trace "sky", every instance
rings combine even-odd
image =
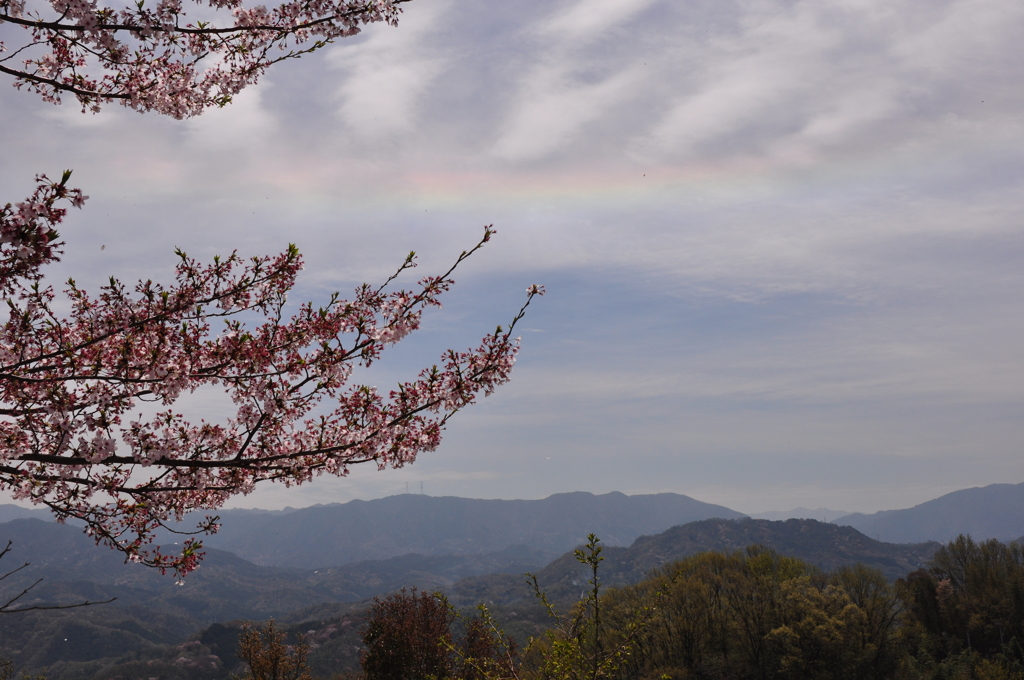
[[[318,299],[386,278],[411,249],[420,254],[418,274],[441,272],[492,223],[499,233],[461,268],[443,306],[362,380],[388,385],[434,363],[445,347],[465,348],[514,315],[534,282],[549,291],[528,310],[513,381],[451,421],[440,448],[399,471],[355,467],[348,478],[324,478],[299,488],[265,487],[232,503],[236,507],[295,507],[412,492],[478,498],[539,498],[559,492],[681,493],[748,513],[802,507],[867,512],[911,506],[959,488],[1024,480],[1024,167],[1024,3],[1014,0],[558,0],[413,0],[396,27],[375,25],[314,55],[278,65],[228,107],[182,122],[111,106],[85,115],[71,100],[58,108],[0,82],[0,185],[11,202],[29,194],[34,173],[71,169],[90,201],[65,222],[66,254],[52,281],[74,277],[89,290],[107,279],[170,278],[176,246],[203,260],[235,250],[245,255],[278,252],[294,241],[307,259],[294,299]]]

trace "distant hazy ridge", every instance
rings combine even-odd
[[[659,533],[674,526],[711,518],[734,519],[746,516],[721,505],[704,503],[684,495],[670,493],[629,496],[617,492],[601,495],[578,492],[557,494],[541,500],[487,500],[407,494],[374,500],[322,505],[286,511],[221,510],[222,531],[202,539],[207,547],[231,552],[258,565],[312,569],[395,557],[413,553],[432,556],[453,555],[485,555],[514,547],[530,546],[531,560],[548,560],[582,543],[591,531],[610,546],[626,546],[642,535]],[[907,509],[848,514],[833,519],[828,509],[760,513],[756,518],[776,520],[791,516],[831,520],[833,524],[854,527],[870,538],[892,543],[946,542],[962,532],[978,539],[1014,540],[1024,535],[1024,484],[997,484],[957,491]],[[48,511],[0,504],[0,523],[22,518],[52,519]],[[180,539],[164,535],[166,543]]]
[[[580,492],[557,494],[541,500],[486,500],[406,494],[381,499],[315,506],[283,513],[241,510],[221,511],[223,526],[218,534],[203,539],[206,546],[229,551],[256,564],[301,568],[331,567],[359,561],[384,559],[412,553],[427,555],[474,555],[503,550],[511,546],[526,546],[551,558],[580,545],[591,531],[609,545],[630,545],[638,536],[661,532],[673,526],[710,518],[739,518],[745,515],[722,506],[704,503],[684,495],[670,493],[629,496],[617,492],[601,495]]]
[[[969,534],[977,540],[996,538],[1003,541],[1014,540],[1024,535],[1024,484],[994,484],[989,486],[959,490],[907,509],[884,511],[872,514],[851,514],[834,520],[835,524],[851,526],[872,538],[894,543],[910,543],[930,540],[945,542],[961,534]]]

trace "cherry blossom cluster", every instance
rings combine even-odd
[[[451,287],[453,269],[492,238],[492,228],[443,275],[423,278],[412,289],[390,290],[396,276],[416,265],[413,253],[382,287],[361,286],[348,301],[335,294],[322,305],[302,304],[292,310],[286,301],[303,261],[293,245],[277,256],[246,259],[234,254],[203,265],[179,251],[174,283],[165,286],[146,280],[130,288],[113,278],[93,297],[69,279],[61,305],[69,314],[57,315],[54,290],[45,284],[39,268],[61,255],[55,228],[65,213],[53,206],[61,198],[79,206],[86,197],[66,187],[67,173],[59,184],[42,178],[32,199],[0,212],[0,283],[8,293],[7,317],[0,328],[0,489],[52,509],[60,519],[83,519],[91,536],[124,552],[129,559],[184,575],[198,566],[201,544],[189,538],[180,553],[166,554],[152,544],[157,530],[195,510],[213,510],[265,480],[298,485],[322,474],[345,475],[353,464],[374,463],[380,468],[402,466],[438,446],[444,424],[456,412],[508,380],[519,344],[512,332],[541,287],[529,287],[526,302],[507,329],[499,327],[472,350],[446,352],[438,363],[384,395],[371,386],[348,384],[354,366],[370,366],[384,350],[418,328],[424,308],[440,305],[439,296]],[[174,409],[176,400],[201,388],[212,388],[230,396],[233,414],[222,422],[190,419]],[[196,531],[216,531],[216,518],[208,516]],[[149,416],[141,415],[140,406],[149,402]]]
[[[105,6],[94,0],[0,0],[0,22],[24,27],[24,40],[14,45],[0,41],[0,71],[14,77],[16,87],[25,87],[58,104],[63,93],[73,94],[85,110],[98,111],[103,103],[117,101],[139,111],[154,111],[180,119],[197,115],[210,106],[224,106],[247,85],[255,83],[269,65],[315,51],[336,39],[357,34],[361,26],[373,22],[397,23],[400,0],[293,0],[274,7],[242,5],[242,0],[196,0],[195,16],[189,17],[181,0],[137,0],[120,7]]]
[[[56,241],[58,234],[55,228],[66,214],[66,210],[55,206],[59,200],[66,199],[76,207],[81,207],[87,198],[80,190],[66,187],[71,171],[65,171],[60,182],[52,182],[45,176],[36,176],[37,187],[32,196],[26,200],[13,205],[8,203],[0,209],[0,293],[8,297],[15,291],[14,284],[20,277],[26,280],[38,280],[39,266],[55,259],[57,250],[61,244]]]

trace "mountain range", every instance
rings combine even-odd
[[[962,533],[1007,540],[1024,534],[1024,485],[1000,485],[958,491],[905,510],[847,515],[829,524],[811,519],[755,520],[732,510],[676,494],[646,495],[567,493],[536,501],[494,501],[405,494],[388,498],[277,511],[229,510],[222,512],[222,532],[205,539],[207,555],[201,567],[181,585],[149,568],[125,563],[118,553],[95,545],[76,527],[49,522],[46,511],[0,505],[0,539],[12,540],[12,550],[0,564],[0,575],[28,561],[31,565],[0,582],[0,598],[12,596],[41,577],[42,583],[19,602],[26,605],[118,599],[111,604],[64,611],[36,611],[0,618],[0,652],[26,670],[46,668],[51,680],[133,677],[144,671],[216,658],[208,673],[189,666],[184,677],[220,679],[237,669],[233,652],[241,620],[277,619],[322,641],[311,659],[325,669],[354,667],[358,659],[358,630],[369,599],[407,587],[444,591],[461,608],[484,602],[496,607],[509,631],[527,635],[541,631],[545,619],[521,573],[533,571],[552,601],[565,609],[577,598],[587,579],[571,550],[595,532],[603,541],[602,581],[609,586],[631,584],[665,563],[705,550],[734,551],[759,543],[827,570],[859,562],[877,568],[891,581],[925,565],[941,541]],[[794,513],[829,516],[823,509]]]
[[[670,493],[628,496],[619,492],[600,495],[580,492],[557,494],[541,500],[488,500],[406,494],[368,501],[355,501],[276,511],[235,509],[220,511],[221,532],[203,538],[206,547],[229,552],[258,565],[305,569],[332,567],[369,560],[380,560],[412,553],[423,555],[484,555],[516,546],[528,546],[542,563],[582,543],[591,531],[601,537],[607,545],[626,546],[641,535],[658,533],[674,526],[710,518],[737,519],[746,515],[722,506],[700,502],[687,496]],[[910,508],[867,514],[843,514],[823,508],[754,514],[757,519],[813,518],[855,528],[871,538],[892,543],[945,542],[963,532],[977,539],[1013,540],[1024,535],[1024,484],[998,484],[956,491]],[[19,518],[50,518],[48,511],[0,504],[0,523]],[[165,532],[160,539],[168,544],[179,539]],[[195,524],[186,520],[180,528],[188,530]]]
[[[412,553],[424,555],[479,555],[525,545],[550,559],[584,542],[589,533],[598,534],[608,545],[628,545],[640,535],[657,533],[677,525],[713,517],[728,519],[745,517],[742,513],[673,493],[628,496],[617,492],[600,495],[577,492],[557,494],[541,500],[488,500],[406,494],[368,501],[355,500],[342,504],[319,505],[291,511],[227,510],[219,513],[222,527],[218,533],[203,539],[206,546],[233,553],[258,565],[315,569],[368,560],[380,560]],[[190,528],[186,518],[183,528]]]
[[[995,538],[1004,541],[1017,539],[1024,534],[1024,484],[994,484],[986,486],[959,490],[907,509],[881,511],[873,514],[852,514],[833,520],[835,524],[851,526],[865,534],[882,541],[898,543],[905,542],[935,541],[946,542],[960,534],[968,534],[977,539]]]

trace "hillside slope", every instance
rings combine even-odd
[[[118,553],[96,546],[76,528],[26,518],[0,525],[0,537],[15,542],[8,568],[29,560],[31,567],[0,583],[0,596],[10,596],[40,576],[46,579],[23,604],[97,600],[118,596],[116,603],[81,609],[0,617],[0,655],[9,656],[25,669],[48,669],[49,677],[58,680],[104,677],[137,677],[144,659],[172,666],[197,640],[203,643],[194,650],[222,648],[216,665],[222,678],[236,661],[233,654],[239,626],[230,620],[277,618],[301,631],[315,631],[324,647],[313,656],[351,665],[358,659],[353,628],[360,626],[367,598],[415,585],[426,591],[443,590],[460,606],[470,608],[481,601],[496,606],[509,630],[526,635],[538,634],[546,620],[521,572],[536,571],[542,587],[561,608],[568,608],[586,586],[587,575],[569,551],[545,566],[540,552],[523,547],[474,555],[425,556],[416,554],[313,570],[258,566],[227,552],[211,550],[200,568],[180,587],[169,577],[135,564],[125,565]],[[922,566],[938,544],[895,545],[876,542],[853,529],[809,520],[772,521],[711,519],[674,527],[659,534],[639,537],[627,548],[606,546],[600,575],[605,586],[631,584],[668,562],[706,550],[734,551],[756,543],[796,556],[825,569],[860,562],[879,568],[891,579]]]
[[[0,618],[0,656],[13,659],[20,668],[48,669],[48,678],[90,678],[120,655],[159,654],[209,625],[238,619],[261,620],[300,611],[313,611],[329,602],[332,615],[366,607],[355,603],[405,587],[417,586],[428,592],[447,589],[461,577],[507,570],[517,573],[541,568],[547,560],[542,554],[521,546],[498,552],[463,556],[436,556],[410,555],[316,570],[305,570],[260,566],[223,551],[209,549],[201,567],[178,586],[173,577],[137,564],[125,564],[120,553],[96,545],[77,528],[33,519],[20,519],[0,524],[0,541],[12,541],[12,550],[0,563],[0,573],[5,573],[27,562],[31,565],[0,582],[0,602],[5,602],[40,578],[45,579],[17,603],[25,606],[97,602],[116,597],[115,602],[76,609],[52,611],[32,611]],[[224,663],[233,664],[235,647],[231,645]]]
[[[968,534],[978,540],[993,538],[1005,541],[1014,539],[1024,534],[1024,484],[995,484],[986,486],[959,490],[907,509],[891,510],[870,514],[852,514],[834,520],[835,524],[853,527],[865,534],[883,541],[898,543],[933,541],[945,542],[961,534]]]
[[[710,519],[675,527],[656,535],[639,537],[629,548],[605,547],[600,577],[606,586],[621,586],[639,582],[646,574],[668,563],[705,551],[733,552],[755,544],[772,548],[781,554],[799,558],[824,570],[860,563],[880,570],[891,581],[924,566],[940,544],[934,543],[904,545],[879,542],[864,535],[852,528],[809,520],[793,519],[785,521],[755,520],[747,518],[738,520]],[[452,589],[452,599],[465,606],[476,603],[513,604],[530,600],[534,596],[521,577],[498,575],[481,575],[460,580]],[[586,586],[587,574],[571,553],[566,553],[537,573],[539,584],[555,600],[565,602],[575,599]]]

